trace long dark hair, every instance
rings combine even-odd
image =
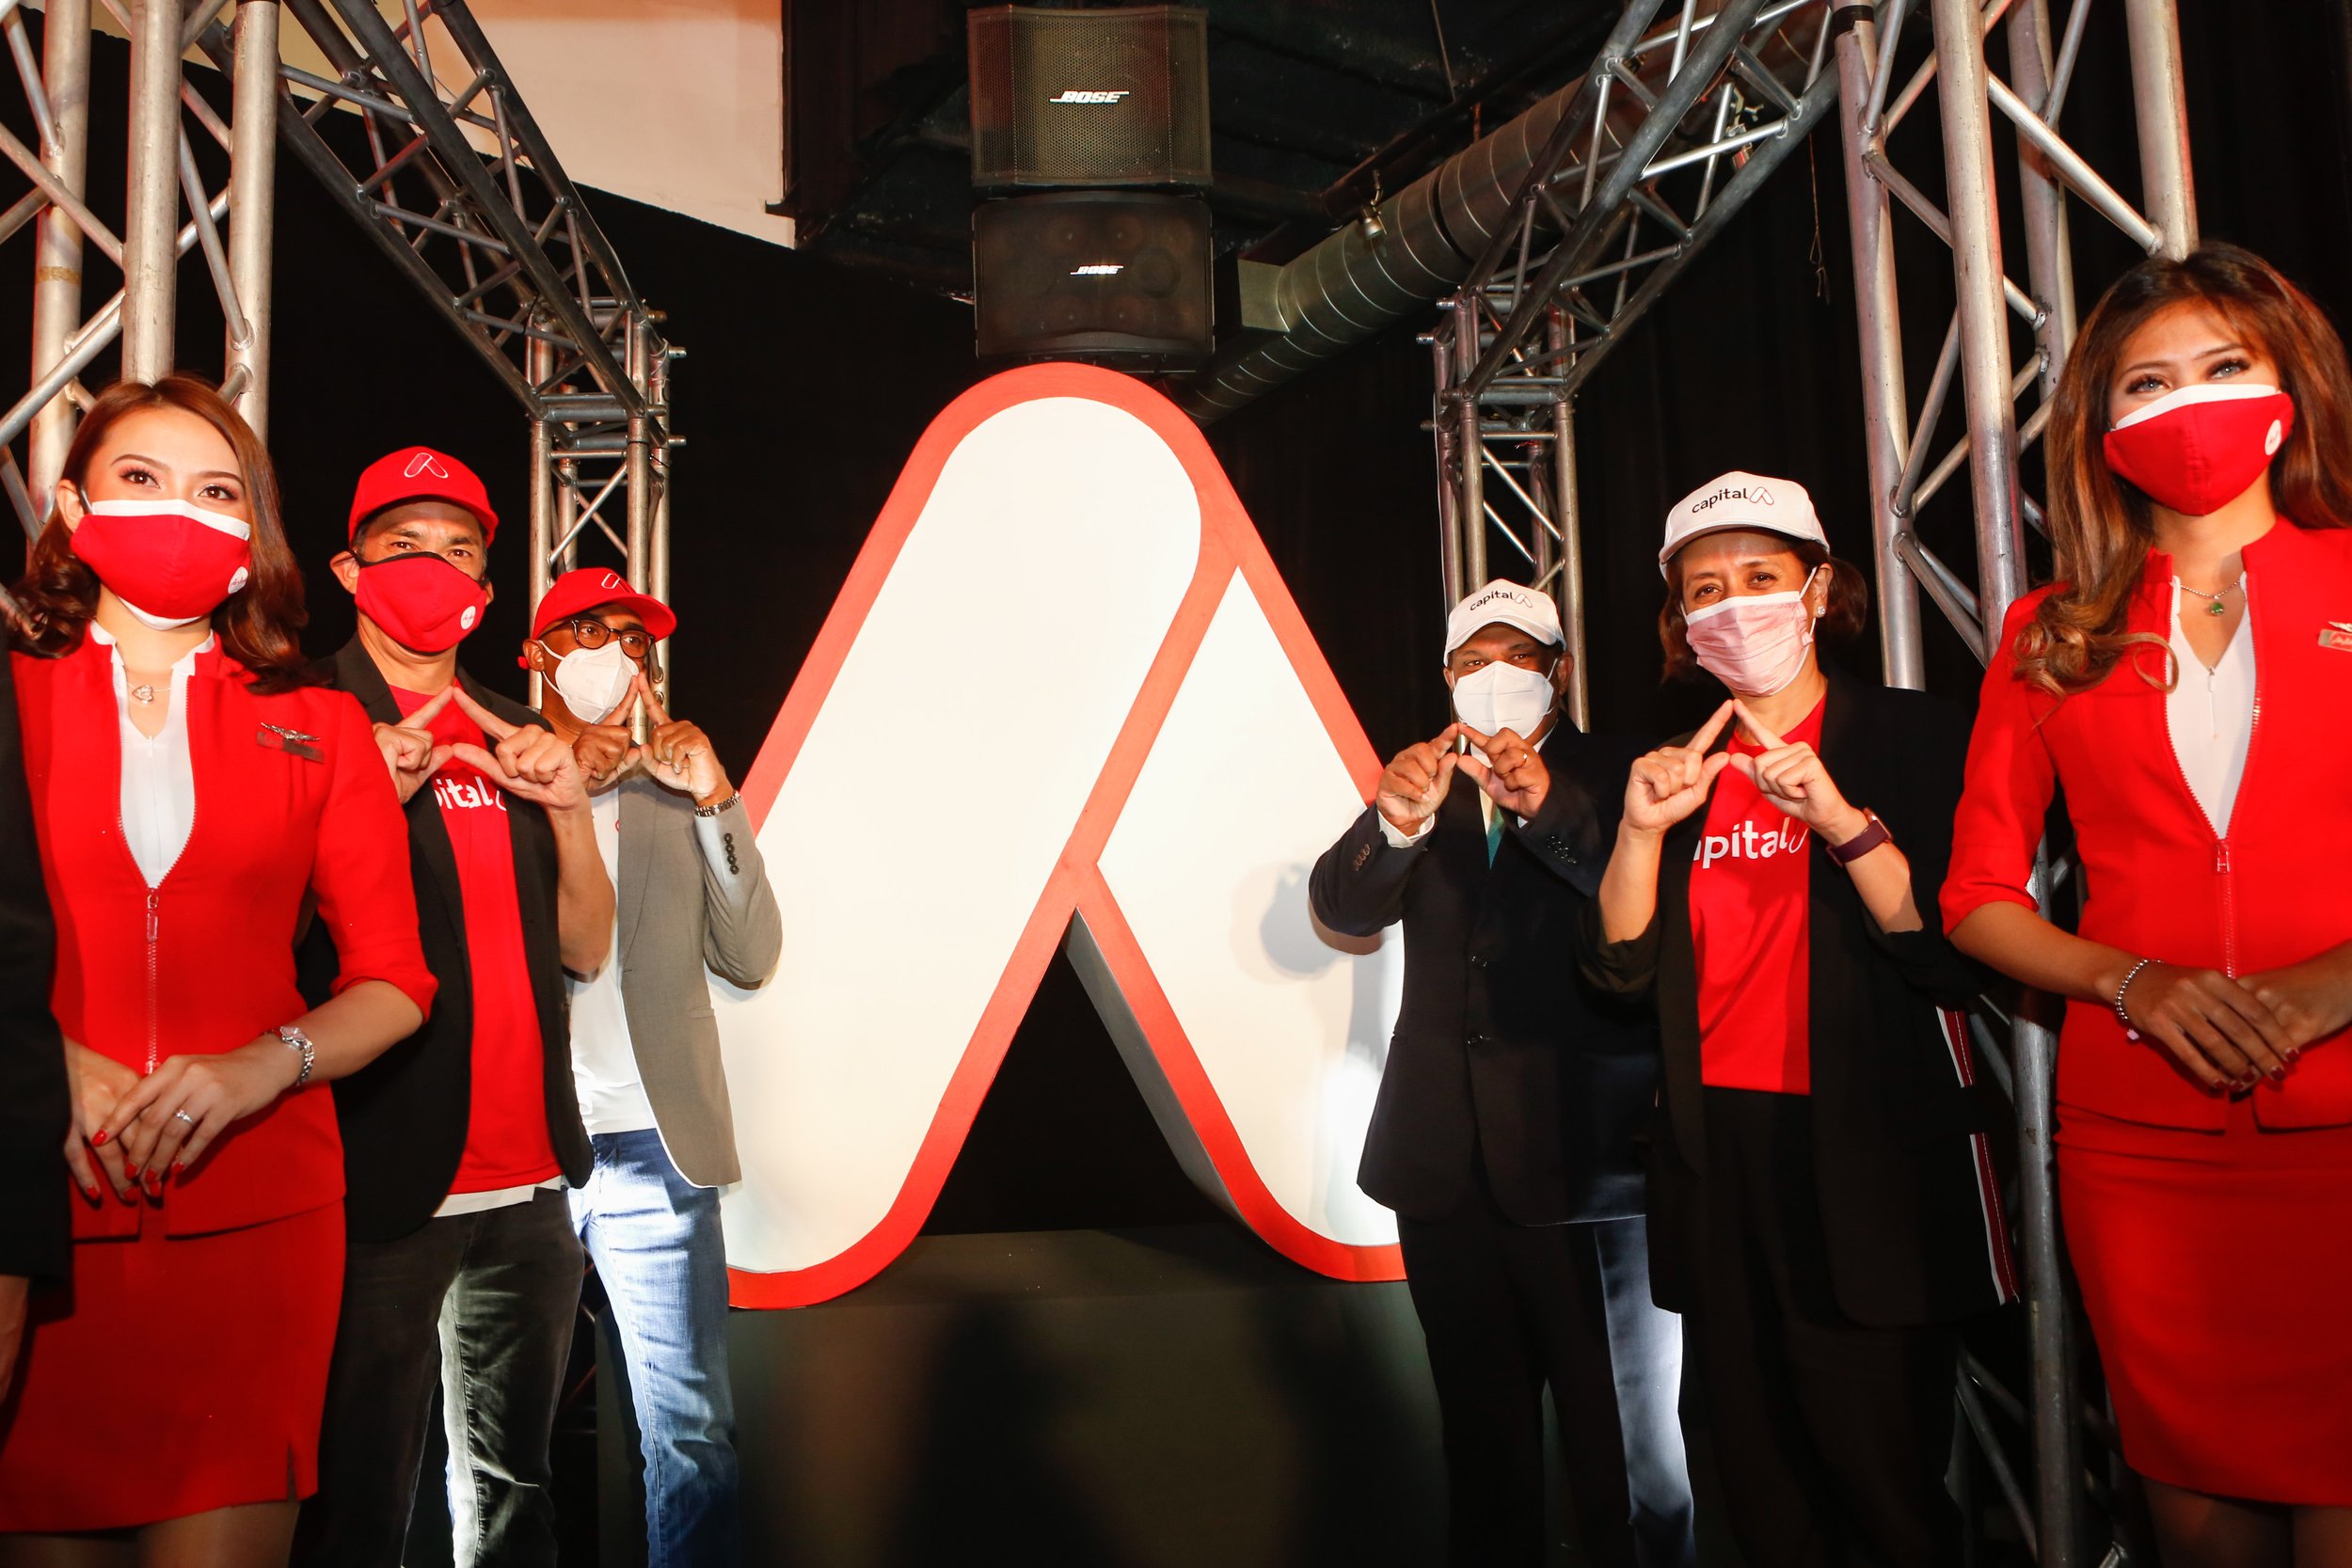
[[[307,621],[303,579],[282,531],[278,487],[268,453],[247,423],[210,382],[176,372],[152,383],[119,381],[101,391],[81,421],[64,460],[62,477],[87,492],[87,473],[112,426],[133,412],[167,407],[201,419],[230,442],[244,482],[253,527],[248,582],[213,612],[212,625],[224,653],[248,671],[254,688],[267,694],[308,684],[297,634]],[[71,548],[71,531],[55,512],[28,554],[25,573],[13,589],[24,621],[12,630],[14,644],[40,657],[57,657],[78,647],[99,600],[99,579]]]
[[[2080,330],[2055,393],[2047,452],[2055,585],[2013,640],[2017,676],[2056,697],[2103,682],[2134,643],[2162,644],[2162,639],[2126,631],[2128,609],[2153,539],[2149,498],[2107,468],[2102,444],[2108,426],[2108,390],[2128,340],[2165,309],[2189,302],[2207,306],[2277,365],[2281,388],[2296,405],[2293,430],[2270,464],[2271,487],[2280,514],[2305,528],[2337,528],[2352,523],[2352,492],[2343,467],[2352,445],[2352,378],[2343,343],[2318,307],[2265,261],[2239,245],[2205,243],[2185,258],[2153,257],[2134,265],[2107,290]],[[2152,685],[2169,686],[2169,657],[2140,666]]]

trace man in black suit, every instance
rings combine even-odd
[[[70,1243],[63,1148],[71,1122],[62,1042],[50,1008],[55,937],[23,766],[20,735],[5,628],[0,626],[0,844],[9,847],[0,857],[0,1404],[5,1402],[21,1353],[31,1289],[38,1283],[61,1283],[68,1274]]]
[[[477,476],[453,457],[411,447],[380,460],[362,474],[350,519],[350,546],[330,564],[358,604],[358,634],[320,673],[365,708],[405,811],[421,942],[440,990],[421,1029],[333,1087],[346,1161],[348,1241],[343,1296],[322,1429],[319,1493],[303,1507],[294,1557],[306,1568],[400,1568],[437,1376],[452,1459],[455,1561],[469,1568],[554,1562],[549,1447],[584,1265],[562,1186],[585,1182],[593,1161],[572,1079],[564,972],[598,969],[612,942],[615,896],[596,843],[585,783],[571,749],[533,712],[483,689],[458,665],[457,648],[490,600],[485,557],[498,521]],[[328,932],[313,931],[305,982],[335,974]]]
[[[1653,1023],[1581,989],[1571,955],[1580,909],[1597,891],[1629,763],[1640,748],[1583,735],[1558,709],[1572,669],[1552,601],[1521,585],[1498,579],[1467,597],[1449,619],[1445,671],[1457,720],[1432,740],[1405,749],[1387,767],[1375,802],[1316,863],[1310,885],[1312,909],[1327,927],[1361,937],[1402,920],[1406,958],[1404,995],[1359,1174],[1361,1189],[1395,1212],[1410,1293],[1425,1333],[1442,1418],[1454,1564],[1547,1562],[1541,1396],[1549,1386],[1560,1420],[1567,1504],[1587,1563],[1681,1568],[1693,1559],[1691,1501],[1676,1410],[1680,1370],[1679,1322],[1651,1307],[1635,1132],[1654,1105],[1658,1062]]]

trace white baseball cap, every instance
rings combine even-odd
[[[1830,546],[1806,490],[1795,482],[1736,470],[1720,475],[1687,495],[1669,513],[1659,560],[1662,577],[1669,559],[1689,541],[1703,534],[1737,529],[1757,530],[1818,544],[1825,549]]]
[[[1448,656],[1486,626],[1499,623],[1512,626],[1550,645],[1562,645],[1564,636],[1556,607],[1549,595],[1512,580],[1498,578],[1464,597],[1450,613],[1444,652]]]

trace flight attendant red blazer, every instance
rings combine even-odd
[[[2352,878],[2344,875],[2344,847],[2352,842],[2352,530],[2303,530],[2283,520],[2243,551],[2255,654],[2256,693],[2247,761],[2226,836],[2216,832],[2179,768],[2167,724],[2163,649],[2136,646],[2100,686],[2058,701],[2015,678],[2013,639],[2048,590],[2028,594],[2013,605],[1984,681],[1941,905],[1947,931],[1974,910],[1999,900],[2035,908],[2026,883],[2054,789],[2063,786],[2088,890],[2079,934],[2139,956],[2241,975],[2302,961],[2352,939]],[[2106,1002],[2069,1002],[2058,1053],[2057,1096],[2061,1104],[2151,1125],[2219,1130],[2226,1103],[2208,1095],[2153,1041],[2132,1042]],[[2307,1050],[2278,1091],[2265,1085],[2250,1097],[2260,1125],[2280,1129],[2352,1124],[2352,1030]],[[2152,551],[2128,611],[2128,629],[2166,638],[2172,559]]]
[[[185,709],[197,804],[187,846],[151,894],[126,846],[119,816],[121,751],[110,651],[87,635],[75,651],[56,659],[13,655],[28,784],[58,943],[52,1006],[65,1036],[146,1074],[171,1055],[232,1051],[307,1011],[295,984],[294,944],[306,890],[316,890],[317,918],[332,927],[342,960],[337,990],[363,979],[384,979],[427,1008],[437,987],[420,948],[405,821],[367,720],[349,695],[310,688],[265,697],[252,691],[244,668],[214,648],[196,656]],[[246,1226],[341,1200],[344,1176],[331,1095],[315,1083],[238,1125],[168,1186],[158,1211],[168,1234],[194,1234]],[[106,1196],[74,1199],[76,1238],[136,1233],[152,1209]]]

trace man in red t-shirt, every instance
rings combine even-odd
[[[322,1433],[319,1494],[304,1505],[294,1559],[326,1568],[400,1568],[437,1376],[451,1433],[453,1525],[473,1563],[553,1560],[548,1449],[583,1267],[561,1188],[586,1180],[592,1156],[575,1101],[564,1007],[564,970],[592,972],[604,961],[613,929],[614,894],[596,844],[585,784],[571,750],[532,712],[484,689],[459,668],[455,651],[490,602],[485,556],[498,522],[480,480],[461,463],[428,448],[403,448],[363,471],[352,509],[350,545],[331,564],[358,603],[358,632],[324,673],[364,705],[406,812],[422,944],[442,990],[420,1032],[335,1086],[346,1163],[348,1251],[342,1306]]]

